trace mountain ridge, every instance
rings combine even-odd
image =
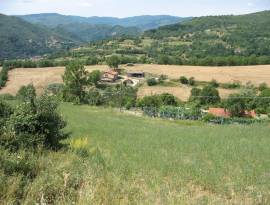
[[[185,18],[175,16],[165,15],[146,15],[130,17],[121,18],[115,17],[99,17],[97,16],[85,17],[69,15],[64,15],[56,13],[42,13],[40,14],[21,15],[16,16],[23,19],[28,22],[36,24],[41,24],[50,27],[56,27],[62,24],[78,23],[99,24],[105,24],[113,26],[117,25],[127,27],[137,27],[142,30],[146,30],[155,28],[164,25],[172,24],[186,20],[191,18]]]

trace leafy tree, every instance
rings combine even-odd
[[[120,63],[120,61],[119,57],[114,55],[115,56],[108,57],[106,60],[107,65],[111,68],[116,69],[117,69]]]
[[[89,83],[95,85],[96,87],[101,78],[101,72],[99,70],[95,70],[91,72],[88,77],[88,81]]]
[[[84,99],[86,93],[85,92],[85,87],[86,87],[88,83],[87,76],[87,72],[83,64],[76,62],[72,62],[67,66],[66,67],[65,72],[63,78],[64,83],[63,96],[64,100],[71,102],[80,103],[82,103]]]

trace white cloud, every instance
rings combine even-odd
[[[250,2],[249,1],[247,5],[250,7],[251,7],[255,4],[251,2]]]

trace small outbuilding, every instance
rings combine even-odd
[[[144,78],[145,77],[145,73],[141,71],[131,71],[127,72],[127,77],[132,78]]]

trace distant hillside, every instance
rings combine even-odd
[[[137,36],[141,34],[141,32],[138,28],[134,27],[111,26],[107,25],[92,25],[85,23],[71,23],[73,24],[68,24],[60,25],[55,28],[54,29],[55,32],[63,34],[68,36],[81,42],[89,42],[99,40],[109,39],[114,37],[125,36]]]
[[[117,55],[121,58],[121,63],[147,63],[187,65],[224,66],[270,64],[270,12],[266,11],[252,14],[237,16],[216,16],[195,18],[191,20],[176,24],[162,27],[153,30],[147,31],[141,36],[136,38],[116,38],[105,41],[95,42],[84,46],[71,52],[69,57],[72,57],[72,55],[86,57],[88,56],[95,57],[102,62],[105,57],[112,54]]]
[[[150,30],[145,32],[144,36],[162,41],[173,39],[178,42],[182,42],[182,45],[178,44],[179,49],[182,50],[180,54],[184,54],[187,56],[201,57],[212,56],[227,56],[231,55],[248,56],[253,55],[260,56],[265,55],[270,56],[270,11],[260,12],[246,15],[232,16],[217,16],[194,18],[192,20],[172,25],[165,26],[154,30]],[[175,46],[171,46],[171,48]]]
[[[102,24],[114,26],[118,25],[126,27],[137,27],[142,30],[146,30],[160,27],[161,26],[177,23],[182,21],[186,19],[186,18],[177,17],[173,16],[166,15],[152,16],[148,15],[144,16],[140,16],[124,18],[102,17],[87,17],[71,16],[67,16],[54,13],[50,13],[46,14],[35,14],[31,15],[17,16],[31,23],[40,24],[51,27],[56,27],[60,25],[79,23],[86,23],[94,25],[98,25]]]
[[[67,48],[75,44],[74,39],[70,39],[65,37],[60,36],[60,35],[50,31],[47,29],[37,25],[33,25],[20,19],[21,18],[7,16],[0,14],[0,43],[1,47],[0,52],[0,59],[29,57],[30,56],[39,55],[57,50],[58,49]]]

